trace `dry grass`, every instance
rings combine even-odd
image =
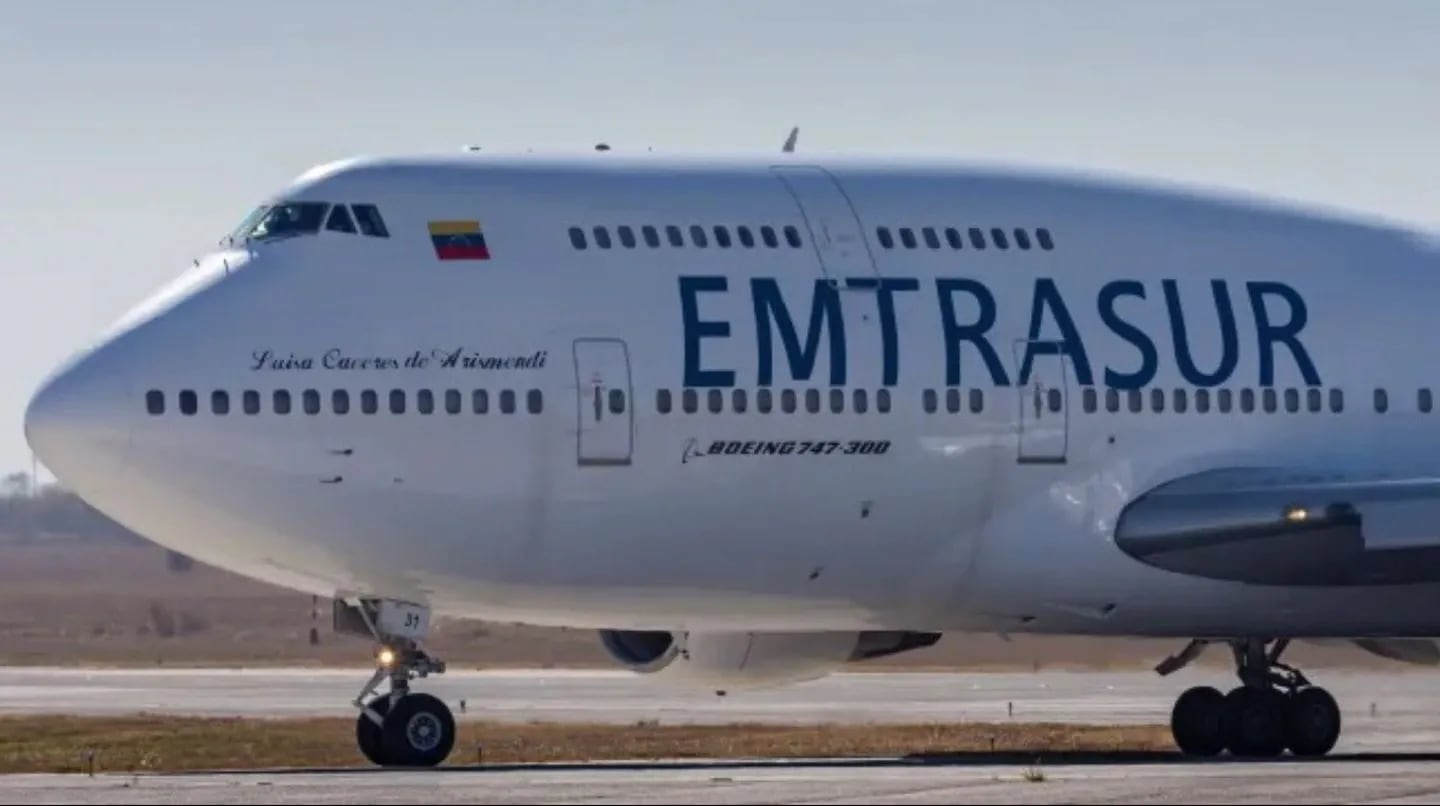
[[[892,756],[965,753],[1024,754],[1150,752],[1173,750],[1169,732],[1162,726],[1077,726],[1042,724],[900,725],[698,726],[559,724],[509,724],[461,722],[461,734],[449,761],[453,764],[476,763],[478,746],[483,744],[485,763],[523,763],[592,760],[640,760],[664,758],[772,758]],[[0,717],[0,773],[35,772],[87,772],[92,753],[96,772],[147,772],[220,769],[368,766],[354,746],[352,719],[259,720],[139,716],[131,717]]]

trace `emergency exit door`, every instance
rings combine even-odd
[[[834,281],[852,277],[863,278],[876,276],[878,272],[858,217],[843,189],[833,175],[819,166],[772,166],[772,170],[789,191],[799,207],[825,276]]]
[[[616,339],[578,339],[574,344],[578,407],[577,450],[578,462],[581,466],[614,466],[631,464],[633,448],[633,397],[627,347],[623,341]]]

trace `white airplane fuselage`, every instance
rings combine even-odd
[[[47,466],[97,508],[150,539],[223,568],[322,596],[379,596],[428,603],[439,613],[587,628],[742,631],[912,630],[1192,636],[1423,636],[1440,634],[1440,578],[1396,585],[1265,585],[1206,578],[1151,567],[1117,548],[1114,528],[1123,508],[1160,484],[1215,468],[1286,467],[1426,477],[1440,469],[1440,414],[1427,411],[1434,355],[1427,329],[1440,289],[1437,244],[1401,228],[1230,197],[1105,179],[973,166],[791,155],[709,160],[599,154],[567,159],[468,154],[451,158],[353,160],[312,170],[276,200],[377,206],[390,237],[328,231],[270,240],[245,237],[201,261],[115,327],[38,394],[29,417],[30,438]],[[473,220],[482,226],[489,259],[439,260],[429,224]],[[150,392],[163,394],[163,414],[146,410]],[[1440,529],[1405,539],[1440,545]],[[276,412],[275,392],[289,392],[291,410]]]

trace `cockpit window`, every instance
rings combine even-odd
[[[342,204],[336,204],[331,210],[326,225],[326,230],[352,234],[356,232],[355,225],[346,206]]]
[[[302,234],[313,234],[319,232],[328,204],[321,202],[290,202],[278,204],[270,209],[248,234],[250,238],[260,240]]]
[[[389,234],[377,207],[371,204],[356,204],[352,207],[361,232],[366,236],[388,238]]]
[[[250,234],[256,225],[270,208],[268,205],[263,205],[256,208],[250,213],[245,218],[229,235],[230,240],[241,239]]]

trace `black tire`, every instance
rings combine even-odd
[[[1225,697],[1226,744],[1232,754],[1238,757],[1267,758],[1279,756],[1285,750],[1289,708],[1287,698],[1276,690],[1242,687],[1232,691]]]
[[[387,766],[388,762],[384,747],[382,726],[376,724],[362,712],[357,718],[356,729],[356,737],[359,748],[367,760],[378,766]],[[368,707],[376,712],[383,718],[388,714],[390,707],[389,696],[382,695],[374,698],[368,703]]]
[[[1208,687],[1195,687],[1186,691],[1178,698],[1172,711],[1171,723],[1172,735],[1179,750],[1187,756],[1208,757],[1218,756],[1226,747],[1225,697],[1218,690]]]
[[[427,694],[407,694],[392,706],[384,721],[382,730],[384,751],[391,765],[411,767],[434,767],[443,762],[452,750],[456,737],[455,723],[450,710],[440,699]]]
[[[1327,754],[1337,742],[1341,729],[1341,715],[1337,703],[1329,693],[1322,688],[1310,687],[1299,691],[1289,698],[1287,713],[1287,727],[1286,744],[1294,755],[1300,757],[1318,757]]]

